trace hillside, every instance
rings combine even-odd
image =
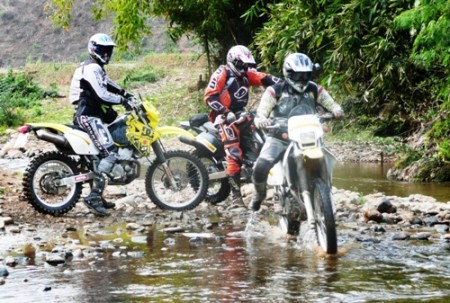
[[[55,28],[43,9],[47,0],[2,0],[0,4],[0,26],[2,30],[0,41],[0,68],[22,67],[28,62],[78,62],[85,55],[88,40],[90,36],[98,32],[111,33],[112,23],[108,21],[92,22],[91,1],[83,0],[74,1],[74,12],[70,30],[66,31],[60,28]],[[167,38],[165,21],[154,19],[151,23],[153,35],[149,37],[143,42],[145,51],[150,51],[158,53],[172,49],[175,45]],[[183,41],[176,48],[184,49],[187,41]]]

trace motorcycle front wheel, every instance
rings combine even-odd
[[[187,151],[179,150],[169,151],[164,153],[166,161],[162,162],[157,159],[152,163],[146,173],[145,182],[146,192],[153,203],[160,208],[166,210],[177,210],[175,211],[189,210],[195,208],[205,197],[208,185],[208,173],[202,161],[197,156],[193,155]]]
[[[337,237],[335,221],[331,197],[331,190],[327,183],[321,179],[317,179],[314,183],[314,193],[313,197],[314,219],[318,242],[321,248],[328,254],[337,254]]]
[[[82,189],[82,183],[66,184],[61,184],[61,179],[79,174],[76,161],[62,153],[52,151],[40,154],[31,160],[25,171],[23,178],[23,190],[25,198],[37,211],[44,214],[48,214],[56,216],[69,212],[75,205],[80,197]]]

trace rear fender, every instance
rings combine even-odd
[[[75,129],[63,124],[53,123],[27,123],[31,128],[37,135],[39,138],[39,132],[44,132],[42,131],[48,130],[59,134],[65,138],[75,153],[81,155],[94,155],[99,154],[99,151],[92,141],[87,133],[83,131]]]

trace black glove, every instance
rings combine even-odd
[[[126,92],[123,94],[124,98],[129,99],[135,98],[134,97],[134,95],[130,93]]]
[[[133,108],[132,107],[129,102],[127,98],[123,97],[121,97],[121,103],[124,107],[127,110],[125,111],[129,111]]]
[[[119,93],[120,96],[122,96],[127,99],[133,98],[135,96],[132,94],[127,92],[123,89],[121,89]]]

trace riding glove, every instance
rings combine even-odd
[[[339,120],[339,119],[343,118],[344,114],[343,110],[339,108],[340,109],[337,109],[333,110],[333,114],[334,118]]]
[[[263,129],[271,125],[271,123],[270,119],[263,117],[257,117],[259,118],[255,119],[255,123],[257,127]]]
[[[127,111],[129,111],[133,108],[132,107],[129,102],[127,98],[123,97],[121,97],[121,103]]]

